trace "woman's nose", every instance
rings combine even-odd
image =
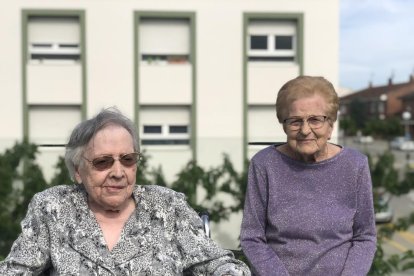
[[[304,122],[302,124],[300,128],[300,132],[301,134],[306,135],[310,133],[311,131],[311,129],[307,121],[305,119]]]
[[[120,178],[124,175],[124,167],[119,160],[115,160],[113,166],[111,168],[111,176],[115,177]]]

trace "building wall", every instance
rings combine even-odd
[[[117,106],[123,113],[139,122],[142,105],[161,107],[185,106],[190,109],[191,144],[187,146],[144,146],[153,157],[150,161],[153,166],[161,164],[170,180],[189,159],[196,157],[200,165],[207,168],[221,164],[223,152],[228,154],[238,170],[242,168],[243,159],[255,153],[260,147],[248,147],[249,138],[277,141],[283,141],[285,137],[272,110],[278,89],[284,82],[298,74],[323,75],[338,88],[339,1],[321,0],[268,1],[262,0],[200,1],[182,0],[168,1],[156,0],[136,1],[128,0],[84,1],[22,0],[3,3],[0,13],[0,33],[4,42],[0,44],[2,60],[0,67],[1,124],[8,127],[0,133],[0,150],[4,150],[30,132],[31,120],[47,110],[46,118],[58,113],[69,124],[84,118],[89,118],[104,107]],[[26,69],[24,37],[22,22],[23,11],[64,11],[69,10],[80,12],[84,15],[83,68],[64,68],[67,72],[49,67],[50,73],[38,71],[34,73],[29,65]],[[167,67],[162,74],[147,67],[145,71],[138,71],[135,35],[138,27],[134,19],[137,12],[192,14],[194,18],[193,46],[194,64],[179,67],[180,72],[169,73]],[[281,63],[277,69],[262,67],[251,68],[246,58],[246,32],[245,20],[247,14],[288,16],[292,14],[300,15],[303,21],[301,64],[297,68]],[[241,214],[237,214],[228,221],[214,227],[214,238],[226,247],[233,248],[237,246]],[[63,149],[44,149],[40,158],[46,169],[46,176],[51,178],[53,161]],[[155,85],[157,90],[172,89],[164,82],[168,78],[178,80],[175,87],[180,90],[161,98],[145,92]],[[56,135],[59,143],[66,134],[56,134],[57,127],[47,127],[47,119],[42,119],[46,124],[34,131],[52,138]],[[71,95],[62,89],[58,98],[42,91],[60,86],[69,91],[77,90],[81,94]],[[43,81],[36,74],[49,76],[49,81]],[[38,91],[28,93],[25,100],[23,91]],[[254,69],[258,72],[255,77],[250,74]],[[33,108],[27,104],[35,104]]]
[[[402,101],[401,97],[411,94],[414,92],[414,82],[410,81],[408,84],[403,87],[400,88],[393,91],[390,91],[390,93],[387,93],[388,98],[387,103],[387,116],[398,116],[402,114],[405,110],[403,109],[404,105],[403,101]]]

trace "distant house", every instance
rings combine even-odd
[[[387,85],[374,87],[375,86],[370,85],[366,88],[351,94],[346,95],[340,98],[340,114],[341,118],[347,118],[350,114],[350,107],[352,103],[358,103],[363,109],[364,119],[384,119],[392,117],[397,117],[402,118],[403,112],[407,111],[411,112],[414,111],[414,79],[411,75],[408,82],[395,84],[390,79]],[[411,101],[410,105],[407,101]]]
[[[357,108],[358,112],[359,123],[371,120],[379,119],[382,120],[393,117],[398,118],[405,127],[405,135],[408,137],[414,137],[414,120],[412,120],[414,109],[414,78],[412,74],[409,78],[408,82],[395,84],[392,83],[392,79],[389,80],[387,85],[374,87],[371,84],[366,88],[351,94],[346,95],[340,98],[340,118],[350,118],[352,112],[356,111],[352,108]]]

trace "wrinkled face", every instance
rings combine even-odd
[[[114,125],[110,125],[97,132],[88,144],[83,156],[85,158],[82,162],[80,167],[76,171],[75,177],[78,183],[83,183],[88,193],[90,206],[92,205],[103,210],[118,210],[128,203],[128,201],[131,197],[136,178],[137,165],[125,166],[121,164],[118,158],[126,154],[134,152],[133,142],[132,137],[126,129],[120,126]],[[88,160],[93,160],[98,157],[111,156],[116,160],[110,168],[103,170],[96,169]]]
[[[304,160],[314,160],[319,161],[320,158],[325,156],[327,152],[327,140],[330,139],[333,128],[332,124],[327,119],[322,126],[316,129],[312,129],[306,121],[307,118],[314,116],[327,116],[327,104],[324,98],[319,95],[315,95],[313,96],[299,99],[294,101],[290,106],[288,110],[288,117],[284,119],[295,117],[301,118],[305,120],[299,129],[295,130],[291,130],[287,124],[284,124],[284,130],[287,135],[287,141],[288,145],[292,151]]]

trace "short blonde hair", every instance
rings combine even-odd
[[[278,92],[276,103],[276,114],[279,122],[283,124],[283,120],[287,118],[289,106],[296,100],[309,97],[316,95],[322,96],[326,101],[328,106],[327,115],[331,124],[337,120],[337,115],[339,107],[339,98],[333,86],[329,81],[322,77],[304,76],[299,76],[284,84]]]

